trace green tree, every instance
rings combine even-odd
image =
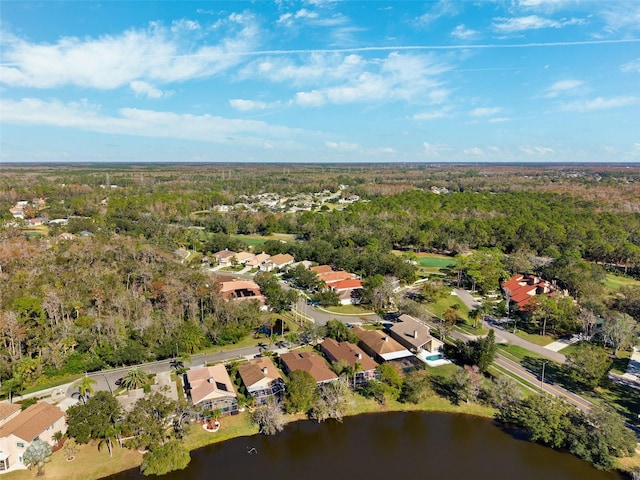
[[[49,462],[52,454],[52,449],[49,444],[39,439],[36,439],[28,446],[23,456],[23,462],[28,468],[37,467],[37,476],[41,476],[44,475],[44,465]]]
[[[289,374],[289,381],[286,387],[286,395],[287,401],[285,405],[288,413],[306,413],[311,409],[315,401],[317,393],[317,386],[316,382],[309,372],[300,370],[296,370]]]
[[[137,401],[133,408],[126,416],[123,423],[123,428],[128,436],[135,436],[130,443],[136,448],[142,448],[164,443],[166,426],[169,422],[170,417],[175,413],[177,407],[176,403],[158,392],[154,392]]]
[[[358,338],[348,326],[344,323],[338,320],[329,320],[326,325],[326,336],[340,342],[347,341],[345,342],[357,343]]]
[[[493,380],[486,391],[486,396],[491,405],[500,410],[506,410],[512,408],[522,400],[523,396],[522,388],[512,379],[506,376],[500,375]]]
[[[87,375],[85,375],[77,382],[73,385],[78,387],[78,393],[83,402],[87,403],[86,402],[87,397],[88,397],[94,393],[93,385],[97,383],[95,380]]]
[[[565,366],[572,380],[582,384],[588,388],[592,389],[599,385],[607,375],[612,365],[612,361],[603,348],[586,342],[580,342],[575,346],[573,350],[566,355],[567,360]]]
[[[177,440],[172,440],[163,445],[158,445],[144,455],[140,469],[144,476],[153,475],[163,475],[169,472],[179,470],[185,469],[191,460],[189,452],[183,444]]]
[[[98,440],[106,437],[107,429],[114,426],[120,417],[120,406],[116,399],[108,392],[99,391],[84,404],[80,404],[72,406],[67,410],[67,422],[68,426],[67,435],[71,438],[75,438],[79,444],[85,444],[93,439]]]
[[[298,293],[296,290],[292,289],[285,290],[280,284],[274,274],[267,272],[259,272],[255,277],[255,281],[259,285],[262,292],[266,298],[266,302],[272,310],[278,313],[285,311],[291,310],[292,306],[298,298]]]
[[[145,386],[149,381],[149,375],[145,372],[139,367],[134,367],[127,371],[127,372],[122,379],[121,385],[129,390],[141,388]]]
[[[430,385],[430,379],[428,374],[422,371],[413,371],[404,378],[400,394],[398,400],[403,403],[409,403],[418,404],[425,400],[431,392]]]

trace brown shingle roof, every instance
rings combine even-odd
[[[28,442],[32,441],[58,420],[64,416],[64,413],[57,407],[45,402],[41,402],[30,406],[18,415],[9,421],[0,428],[0,437],[6,437],[12,434]]]
[[[364,344],[372,351],[377,354],[380,355],[406,350],[407,349],[387,334],[379,330],[365,330],[359,327],[355,327],[353,330],[360,340]]]
[[[405,314],[404,314],[399,317],[399,321],[390,328],[390,331],[397,340],[410,348],[414,348],[418,349],[432,339],[429,327],[420,322],[415,318]]]
[[[334,380],[336,380],[338,377],[327,365],[323,358],[316,354],[308,352],[289,352],[281,355],[281,358],[286,367],[290,372],[298,370],[303,370],[309,372],[318,383]]]
[[[352,368],[355,368],[355,364],[359,363],[363,371],[374,370],[378,364],[369,356],[356,345],[349,342],[338,342],[331,338],[327,338],[320,344],[322,349],[330,360],[338,361],[343,360],[347,362]]]
[[[249,361],[248,363],[240,365],[238,368],[238,372],[245,386],[248,388],[260,381],[264,379],[275,380],[282,378],[279,372],[272,361],[269,357],[259,357]]]
[[[292,262],[294,261],[294,257],[292,255],[288,254],[276,254],[269,259],[272,264],[277,265],[284,265],[285,263]]]
[[[194,405],[206,399],[225,397],[237,397],[229,376],[223,364],[218,364],[211,366],[194,369],[187,372],[187,377],[189,385],[191,389],[190,394]]]
[[[327,265],[320,265],[312,267],[309,269],[314,272],[319,274],[324,273],[331,272],[333,271],[331,266]]]
[[[0,403],[0,422],[9,417],[13,414],[21,409],[21,407],[19,404],[5,403]]]

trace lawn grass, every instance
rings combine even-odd
[[[322,308],[332,313],[343,315],[365,315],[375,313],[370,310],[357,305],[341,305],[337,306],[332,306],[324,307]]]
[[[532,352],[522,347],[515,345],[508,345],[498,344],[497,348],[499,353],[503,353],[506,357],[511,359],[515,361],[520,361],[528,357],[537,358],[545,358],[540,355],[534,352]]]
[[[418,265],[422,267],[434,267],[439,269],[452,267],[456,265],[456,261],[451,257],[436,254],[426,253],[418,253]]]
[[[262,246],[266,241],[270,240],[291,241],[295,240],[296,236],[292,234],[274,233],[268,236],[254,235],[247,235],[237,234],[231,235],[231,238],[242,241],[243,242],[254,248]]]
[[[73,461],[67,462],[63,448],[52,455],[51,462],[46,464],[44,478],[48,480],[84,480],[101,478],[125,470],[136,468],[140,465],[143,456],[135,450],[114,446],[112,458],[105,447],[99,452],[96,443],[86,445],[80,445]],[[2,475],[3,480],[22,480],[38,478],[33,470],[19,470]]]
[[[428,310],[437,316],[442,318],[443,312],[449,308],[455,308],[455,306],[458,306],[458,314],[460,318],[466,322],[469,322],[468,314],[469,310],[462,300],[456,295],[449,295],[433,303],[427,304]]]
[[[605,287],[613,291],[617,291],[624,286],[631,286],[640,287],[640,281],[634,278],[626,276],[607,273],[606,276]]]
[[[547,335],[543,336],[541,335],[528,333],[522,330],[517,329],[515,334],[519,337],[524,339],[530,342],[540,346],[545,346],[551,344],[555,339],[552,337]]]

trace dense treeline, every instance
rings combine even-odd
[[[108,238],[99,235],[74,241],[25,240],[22,236],[5,235],[0,244],[0,264],[2,268],[0,308],[0,374],[4,380],[12,377],[17,384],[29,384],[43,373],[51,375],[80,372],[125,364],[133,364],[185,353],[192,353],[210,344],[236,343],[260,324],[262,315],[255,302],[231,303],[223,301],[210,279],[176,261],[173,256],[139,239],[115,235]]]

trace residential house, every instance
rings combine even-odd
[[[509,302],[515,304],[522,311],[527,309],[533,297],[537,295],[544,295],[553,296],[556,292],[556,288],[554,284],[539,277],[534,275],[524,274],[516,274],[506,281],[502,283],[502,287],[505,294],[508,298]]]
[[[319,266],[314,266],[310,268],[310,270],[318,274],[324,273],[331,272],[333,271],[332,267],[328,265],[317,265]]]
[[[259,286],[254,281],[248,280],[241,280],[237,281],[220,282],[220,293],[225,300],[257,300],[263,304],[265,299],[260,290]]]
[[[252,268],[250,269],[257,268],[261,268],[261,266],[272,257],[268,254],[264,253],[260,253],[245,262],[245,266]]]
[[[220,251],[213,254],[218,264],[223,267],[227,267],[232,265],[235,257],[237,255],[236,252],[231,251],[227,249]]]
[[[351,279],[355,279],[357,277],[353,274],[345,271],[330,271],[328,272],[320,273],[317,275],[318,279],[328,285],[333,282]]]
[[[363,289],[363,285],[361,280],[355,279],[347,279],[329,283],[327,286],[332,290],[337,293],[339,298],[340,304],[345,305],[352,304],[354,297],[354,292]]]
[[[239,252],[235,255],[236,261],[237,262],[241,264],[245,265],[247,261],[255,257],[255,254],[242,251],[244,252]]]
[[[199,405],[208,410],[219,410],[224,414],[238,414],[238,408],[237,397],[229,376],[223,363],[212,366],[198,368],[189,370],[185,375],[186,379],[185,388],[194,405]]]
[[[281,355],[284,371],[287,375],[296,370],[308,371],[319,385],[325,383],[337,380],[339,378],[328,366],[325,360],[320,356],[311,352],[289,352]]]
[[[367,330],[355,326],[353,330],[359,340],[359,346],[368,354],[373,357],[376,361],[381,362],[388,361],[411,356],[413,355],[407,348],[392,338],[388,333],[378,330]]]
[[[330,362],[335,362],[344,361],[350,366],[354,373],[354,386],[359,386],[364,384],[370,380],[375,378],[375,371],[378,364],[358,346],[346,341],[338,342],[331,338],[326,338],[320,345],[322,352]]]
[[[285,384],[283,379],[273,362],[269,357],[264,356],[253,359],[247,363],[243,364],[238,367],[238,373],[249,394],[254,398],[257,405],[262,405],[270,398],[280,401],[284,394],[285,388]]]
[[[264,271],[280,270],[286,266],[291,265],[294,261],[294,257],[289,254],[277,254],[268,259],[264,264]]]
[[[426,325],[415,318],[405,314],[399,317],[398,321],[389,328],[389,332],[394,339],[412,351],[418,353],[424,351],[430,354],[437,354],[442,348],[444,343],[430,334],[430,328]]]
[[[16,414],[15,407],[3,407],[4,421],[0,426],[0,471],[6,470],[13,466],[22,464],[24,452],[34,440],[39,439],[53,446],[56,442],[54,436],[56,432],[66,432],[67,427],[64,412],[57,407],[45,402],[39,402]]]

